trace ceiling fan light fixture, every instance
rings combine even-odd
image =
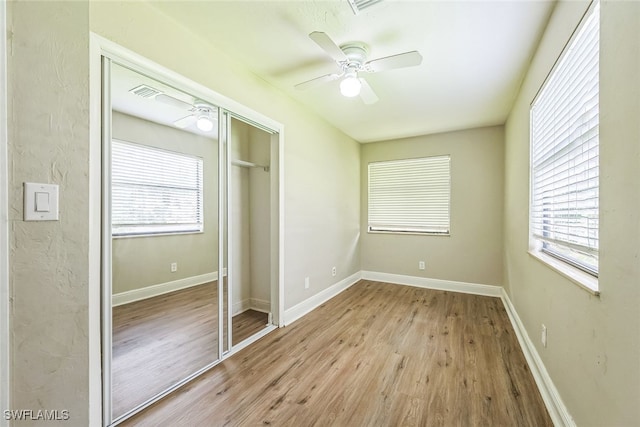
[[[214,124],[212,120],[209,116],[208,114],[204,113],[198,116],[196,123],[197,128],[204,132],[208,132],[212,130],[214,126]]]
[[[343,79],[340,83],[340,90],[342,95],[346,97],[355,97],[359,95],[361,90],[362,84],[359,79],[356,75],[349,75]]]

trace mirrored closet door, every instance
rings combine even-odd
[[[102,57],[102,235],[103,411],[104,425],[115,425],[176,389],[273,329],[280,322],[278,162],[279,134],[228,111],[172,81],[164,81],[134,64]]]
[[[219,359],[219,306],[218,157],[218,108],[163,83],[113,62],[110,67],[111,127],[109,145],[111,252],[111,418],[117,419]]]

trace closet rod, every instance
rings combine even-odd
[[[243,167],[252,168],[262,168],[265,172],[269,172],[269,166],[267,166],[261,165],[246,161],[240,160],[232,160],[232,165]]]

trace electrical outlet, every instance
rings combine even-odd
[[[174,262],[170,264],[170,270],[173,274],[173,272],[177,272],[178,268],[178,266],[177,262]]]
[[[541,342],[544,347],[547,347],[547,329],[545,325],[543,324],[542,323],[541,334]]]
[[[332,269],[332,276],[334,276],[335,277],[337,273],[337,270],[335,266]]]
[[[419,261],[419,270],[425,270],[425,262],[423,261]]]
[[[304,285],[305,289],[308,289],[310,285],[310,282],[309,277],[305,277]]]

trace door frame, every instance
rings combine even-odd
[[[272,209],[278,216],[273,220],[276,230],[271,233],[277,235],[277,242],[272,243],[272,248],[277,248],[277,255],[272,262],[272,294],[277,296],[277,303],[272,305],[274,326],[265,329],[240,345],[231,348],[229,352],[219,355],[218,363],[229,357],[277,327],[284,327],[284,126],[280,123],[144,57],[96,34],[90,32],[90,166],[89,179],[90,183],[89,208],[90,221],[89,242],[89,357],[90,372],[89,379],[89,417],[91,426],[100,426],[112,421],[110,417],[103,414],[105,408],[103,404],[102,345],[110,340],[102,329],[102,301],[106,291],[102,286],[103,243],[102,238],[102,193],[103,187],[102,142],[102,58],[104,57],[137,70],[144,70],[144,74],[183,89],[194,95],[210,102],[228,112],[245,118],[274,133],[272,152],[277,153],[277,167],[273,170],[278,192],[277,203]],[[211,368],[213,364],[185,379],[185,382]]]
[[[2,317],[0,323],[0,411],[10,409],[10,386],[11,382],[10,375],[10,321],[9,284],[8,205],[8,152],[7,89],[7,51],[6,2],[2,1],[0,5],[0,50],[2,54],[0,58],[0,103],[0,183],[0,231],[0,311]],[[0,426],[8,426],[8,422],[3,415]]]

